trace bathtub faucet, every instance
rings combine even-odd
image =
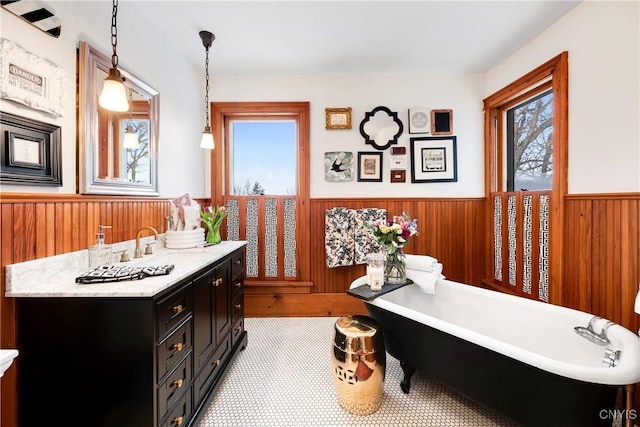
[[[575,332],[579,335],[598,345],[606,345],[611,344],[607,336],[607,329],[615,323],[608,321],[602,328],[600,333],[596,333],[594,329],[594,323],[598,320],[603,318],[598,316],[594,316],[589,322],[587,327],[578,326],[574,327]]]
[[[607,366],[610,367],[615,367],[618,363],[621,352],[620,350],[614,350],[609,348],[605,348],[605,353],[602,359],[602,363]]]

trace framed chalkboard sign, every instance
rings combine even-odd
[[[441,109],[437,110],[431,110],[431,135],[449,135],[453,134],[453,113],[451,109]]]

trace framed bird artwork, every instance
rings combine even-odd
[[[353,152],[337,151],[335,152],[325,152],[324,158],[325,174],[325,180],[332,182],[344,182],[353,180]]]

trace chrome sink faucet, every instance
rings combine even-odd
[[[134,258],[141,258],[142,256],[142,252],[140,248],[140,239],[141,233],[145,230],[149,230],[153,232],[156,241],[158,238],[158,233],[156,229],[152,227],[148,226],[146,227],[141,227],[136,234],[136,247],[134,253]]]

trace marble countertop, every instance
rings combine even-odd
[[[75,278],[88,270],[87,251],[79,251],[6,266],[6,297],[151,297],[234,251],[246,245],[246,241],[224,241],[219,244],[202,248],[176,249],[157,248],[156,253],[126,262],[115,264],[138,267],[168,265],[173,264],[174,268],[168,275],[148,277],[138,280],[105,283],[83,284],[75,283]]]

